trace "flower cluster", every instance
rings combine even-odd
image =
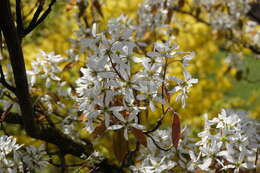
[[[1,162],[0,167],[1,168],[0,170],[6,168],[11,168],[14,164],[9,158],[8,160],[8,155],[13,152],[17,152],[15,151],[22,147],[21,145],[16,144],[16,139],[13,137],[9,136],[0,136],[0,164]]]
[[[76,110],[71,108],[73,103],[71,103],[71,99],[72,85],[70,84],[73,79],[68,79],[65,77],[66,73],[70,73],[70,69],[72,68],[74,64],[78,62],[79,58],[71,48],[67,52],[67,57],[63,57],[52,52],[48,53],[41,51],[36,58],[31,64],[31,70],[27,70],[27,74],[29,81],[29,85],[33,94],[36,93],[40,93],[42,94],[33,100],[35,108],[48,116],[55,115],[62,119],[60,122],[62,129],[66,134],[70,133],[74,136],[78,136],[74,132],[74,124],[71,120],[75,118]],[[60,112],[66,112],[71,116],[67,116],[62,117]],[[37,87],[43,83],[44,87]]]
[[[158,130],[152,134],[152,138],[147,138],[147,147],[143,147],[140,151],[139,158],[138,156],[137,161],[142,163],[138,166],[131,166],[130,168],[135,172],[143,173],[148,172],[163,172],[171,170],[187,171],[189,166],[192,164],[189,158],[189,151],[193,150],[195,145],[193,143],[193,139],[188,136],[188,129],[182,129],[182,137],[179,141],[178,148],[172,147],[171,130],[172,129],[168,128],[164,130]]]
[[[29,146],[25,148],[27,150],[23,151],[22,149],[23,149],[22,145],[17,144],[16,142],[16,138],[15,138],[11,136],[0,136],[0,172],[6,172],[10,173],[17,172],[29,172],[35,170],[39,170],[48,165],[48,162],[44,159],[46,152],[42,150],[44,150],[44,146],[42,145],[41,147],[37,148],[33,146]]]
[[[25,152],[17,152],[17,156],[21,161],[24,164],[22,165],[26,165],[26,169],[29,171],[36,170],[40,170],[48,165],[49,163],[45,158],[47,153],[46,153],[44,144],[39,147],[29,146],[25,148]]]
[[[249,41],[249,42],[254,43],[252,44],[258,47],[260,47],[260,31],[257,23],[252,21],[248,21],[247,23],[246,21],[244,28],[244,32],[245,32],[247,37]]]
[[[217,30],[227,29],[231,29],[239,27],[240,21],[245,17],[247,13],[250,9],[250,7],[249,3],[253,1],[247,0],[232,0],[228,1],[222,0],[194,0],[194,4],[196,4],[200,7],[201,6],[203,6],[208,13],[209,21],[212,27]]]
[[[170,137],[171,131],[170,129],[163,130],[159,130],[152,134],[153,138],[147,138],[147,148],[143,148],[140,153],[140,155],[137,159],[140,164],[137,166],[131,166],[131,169],[135,172],[143,173],[148,172],[162,172],[168,170],[180,170],[184,172],[202,170],[207,172],[228,171],[239,172],[239,170],[254,170],[258,164],[257,159],[260,155],[259,151],[260,141],[260,124],[248,119],[246,116],[245,112],[238,112],[231,110],[222,110],[219,115],[211,120],[208,120],[207,115],[206,116],[204,130],[198,134],[200,140],[196,142],[196,140],[189,137],[186,129],[186,133],[182,132],[182,138],[179,142],[177,150],[175,148],[171,148],[171,141]]]
[[[178,51],[178,46],[173,43],[175,39],[171,39],[165,43],[159,41],[155,43],[152,51],[148,51],[145,55],[137,52],[138,46],[133,40],[133,30],[129,19],[123,16],[110,20],[106,30],[98,34],[96,24],[93,25],[92,34],[92,38],[86,39],[81,39],[77,44],[82,48],[90,50],[87,66],[81,69],[82,77],[77,80],[77,88],[76,90],[78,95],[76,99],[83,114],[87,118],[86,128],[89,132],[93,132],[95,123],[104,123],[106,128],[112,130],[124,129],[125,138],[128,139],[128,131],[134,128],[141,130],[145,128],[140,122],[139,115],[142,110],[149,109],[153,112],[158,110],[157,105],[169,105],[169,101],[165,99],[167,94],[178,92],[180,94],[177,98],[177,100],[181,99],[184,107],[188,91],[193,84],[197,83],[197,79],[193,79],[186,69],[187,63],[195,55],[188,53]],[[184,80],[181,80],[173,76],[169,76],[168,72],[168,68],[172,62],[178,62],[183,64]],[[140,67],[137,71],[136,66]],[[173,83],[177,83],[175,86]],[[180,55],[187,54],[184,56]]]
[[[31,78],[30,83],[32,86],[35,85],[37,77],[42,79],[45,80],[45,85],[48,89],[50,87],[51,83],[51,81],[59,81],[62,79],[57,75],[62,71],[58,65],[63,62],[64,62],[64,58],[59,55],[55,55],[54,52],[48,54],[43,51],[42,50],[35,61],[32,61],[32,70],[27,72]]]
[[[259,156],[260,132],[259,130],[260,124],[246,118],[245,113],[243,112],[238,112],[231,110],[222,110],[220,114],[215,118],[211,120],[207,120],[207,114],[206,117],[204,130],[197,135],[202,139],[196,143],[199,151],[197,157],[193,152],[189,152],[191,157],[196,163],[195,166],[190,170],[196,170],[193,168],[199,168],[206,171],[213,172],[220,170],[232,170],[237,173],[240,169],[245,170],[249,170],[255,168],[257,163],[257,159]]]
[[[169,23],[171,19],[169,18],[168,13],[173,6],[176,2],[177,1],[171,0],[145,0],[140,6],[138,13],[138,24],[136,27],[138,37],[143,36],[145,32],[150,31],[159,30],[160,28],[167,27],[167,23]]]

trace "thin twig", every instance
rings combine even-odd
[[[255,166],[256,166],[255,169],[255,173],[257,173],[257,169],[258,157],[259,153],[259,149],[258,147],[256,153]]]
[[[177,12],[180,13],[188,15],[192,17],[198,21],[199,22],[203,23],[207,25],[210,25],[210,23],[202,19],[195,15],[190,12],[182,10],[178,8],[171,8],[172,10]]]
[[[62,150],[59,155],[60,160],[61,164],[60,163],[61,171],[59,172],[64,173],[65,173],[67,169],[66,165],[66,161],[64,153],[62,153]]]
[[[1,65],[0,63],[0,83],[5,87],[16,95],[16,88],[7,83],[6,78],[5,80],[5,76]]]
[[[42,6],[44,5],[40,3],[37,9],[31,22],[27,28],[26,28],[22,34],[22,37],[26,36],[28,34],[35,29],[38,25],[42,23],[51,11],[52,9],[52,7],[56,1],[57,0],[52,0],[49,5],[47,9],[41,16],[40,18],[39,16],[42,11]]]
[[[146,135],[151,133],[155,131],[159,128],[162,123],[163,120],[166,115],[166,114],[168,111],[169,110],[173,108],[168,108],[164,113],[158,121],[157,119],[157,122],[154,128],[153,128],[149,130],[144,132],[145,135],[146,133]]]
[[[9,135],[6,130],[2,121],[0,123],[1,130],[3,130],[4,134],[8,136],[9,136]]]
[[[1,67],[1,62],[0,64],[0,83],[2,83],[2,85],[11,91],[15,94],[15,89],[16,91],[15,87],[12,86],[8,84],[5,78],[5,77],[2,66]],[[3,56],[3,45],[2,40],[3,40],[2,36],[2,32],[0,29],[0,55]]]
[[[172,146],[171,146],[168,148],[167,149],[163,148],[158,144],[157,143],[155,139],[149,134],[144,134],[147,135],[149,137],[158,149],[162,150],[167,152],[167,151],[171,150]]]
[[[26,13],[28,14],[23,14],[23,19],[25,22],[27,18],[32,14],[35,9],[36,8],[37,8],[39,2],[37,2],[39,1],[35,2],[34,6],[27,12]]]

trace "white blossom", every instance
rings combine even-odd
[[[198,83],[198,79],[192,77],[188,71],[184,70],[183,75],[184,73],[184,80],[179,79],[176,77],[169,77],[167,78],[174,81],[178,84],[177,85],[173,90],[169,91],[169,93],[175,93],[179,91],[181,91],[181,93],[176,97],[176,101],[181,100],[182,106],[183,107],[187,106],[186,105],[186,99],[188,96],[189,89],[194,85],[192,84],[194,84]]]

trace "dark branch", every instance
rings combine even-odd
[[[248,13],[249,14],[247,14],[250,19],[251,17],[251,19],[259,24],[260,24],[260,4],[258,3],[252,3],[250,4],[251,8]]]
[[[19,36],[14,24],[12,15],[10,7],[10,3],[9,0],[3,0],[1,1],[0,12],[0,27],[3,33],[8,50],[15,81],[17,98],[18,98],[26,131],[31,135],[35,135],[34,133],[38,131],[37,128],[33,113],[33,110],[29,93],[28,84],[23,54],[21,46],[21,44]]]
[[[197,20],[199,22],[203,23],[207,25],[210,25],[210,23],[202,19],[195,15],[190,12],[182,10],[179,8],[171,8],[172,10],[182,14],[185,14],[190,16]]]
[[[41,2],[36,10],[36,12],[35,12],[31,21],[29,25],[25,30],[24,32],[28,32],[28,33],[32,31],[33,30],[35,25],[36,25],[38,19],[43,9],[43,5]]]
[[[93,147],[91,143],[85,139],[83,143],[83,141],[77,141],[73,139],[67,135],[63,134],[59,129],[52,127],[48,127],[50,126],[45,127],[43,126],[40,131],[34,138],[38,139],[57,145],[60,150],[64,153],[73,155],[79,157],[83,154],[87,155],[88,157],[93,151]],[[11,112],[9,112],[7,116],[6,115],[4,119],[1,119],[2,122],[13,124],[18,124],[24,126],[24,123],[21,115],[17,113]],[[0,116],[5,113],[1,109],[0,112]]]
[[[33,13],[33,10],[34,12],[37,7],[39,2],[37,1],[36,1],[33,7],[28,11],[26,11],[26,15],[24,12],[23,16],[23,20],[26,21],[29,16]]]
[[[1,119],[1,121],[11,124],[16,124],[23,125],[23,121],[21,115],[20,115],[17,113],[9,112],[7,116],[6,115],[4,119]],[[0,117],[2,118],[1,114],[2,116],[4,112],[0,110]]]
[[[52,7],[56,1],[57,0],[52,0],[49,5],[47,9],[42,15],[39,19],[39,17],[41,12],[42,12],[43,8],[43,5],[44,4],[40,3],[35,13],[31,22],[27,28],[26,28],[22,34],[22,37],[26,36],[28,34],[34,30],[38,25],[42,23],[51,11],[52,9]]]
[[[168,148],[164,149],[166,148],[162,148],[152,136],[148,134],[144,134],[150,138],[157,148],[161,150],[166,152],[170,150],[171,150],[172,146]]]
[[[5,80],[5,76],[1,65],[0,63],[0,83],[5,87],[11,91],[15,94],[16,94],[16,88],[7,83],[6,78]]]
[[[15,87],[14,87],[7,83],[6,79],[5,78],[5,77],[1,63],[0,64],[0,83],[2,83],[2,85],[14,93],[15,93]],[[0,28],[0,56],[3,56],[3,45],[2,42],[3,44],[2,32]]]
[[[144,134],[149,134],[155,132],[161,125],[165,115],[163,115],[157,122],[155,126],[151,129],[147,131],[144,132]]]
[[[19,35],[22,33],[24,28],[23,27],[22,11],[21,8],[21,0],[16,0],[16,18],[17,28]]]
[[[245,47],[250,49],[253,53],[258,54],[260,54],[260,48],[257,47],[252,45],[246,45]]]

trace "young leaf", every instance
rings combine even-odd
[[[114,152],[116,159],[120,162],[122,162],[128,152],[129,148],[128,143],[124,137],[124,130],[122,129],[115,131],[113,137],[113,146]]]
[[[98,125],[93,132],[93,135],[98,136],[99,136],[103,135],[106,129],[105,124],[103,123],[99,125]]]
[[[138,141],[139,142],[146,147],[147,146],[147,142],[146,137],[141,130],[134,128],[131,129],[133,133]]]
[[[177,112],[175,112],[173,113],[172,126],[172,141],[175,148],[177,149],[179,140],[181,136],[181,133],[180,120],[178,115]]]

